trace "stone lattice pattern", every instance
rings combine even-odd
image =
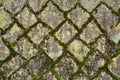
[[[120,42],[114,42],[110,37],[120,32],[120,0],[0,0],[0,80],[120,80],[120,55],[119,57],[120,51]]]

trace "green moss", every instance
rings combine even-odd
[[[35,76],[34,79],[35,80],[41,80],[39,76]]]

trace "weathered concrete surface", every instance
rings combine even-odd
[[[120,40],[120,0],[0,0],[0,80],[93,80],[120,80]]]

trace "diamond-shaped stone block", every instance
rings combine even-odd
[[[4,29],[8,27],[11,22],[11,19],[8,13],[4,11],[4,8],[2,7],[0,7],[0,28],[3,28]]]
[[[98,7],[97,10],[98,10],[97,13],[94,14],[95,17],[102,27],[104,29],[108,32],[109,35],[111,31],[111,27],[115,27],[116,24],[119,18],[120,17],[118,17],[110,12],[112,11],[108,9],[105,5],[102,5]]]
[[[19,14],[18,14],[16,18],[17,18],[22,25],[26,28],[27,28],[33,24],[37,21],[34,14],[31,13],[33,12],[30,12],[28,8],[24,8],[22,12]]]
[[[73,62],[75,61],[71,59],[69,55],[68,56],[64,56],[56,65],[55,67],[55,71],[61,76],[62,80],[68,80],[69,78],[69,76],[70,78],[72,74],[77,71],[77,66],[75,62]]]
[[[58,10],[51,2],[48,4],[48,7],[44,9],[44,10],[39,16],[42,20],[48,24],[53,28],[55,28],[64,18],[63,19],[63,14],[59,11]]]
[[[75,40],[69,45],[68,49],[73,53],[71,54],[75,54],[74,55],[79,61],[83,61],[83,59],[89,51],[89,47],[88,49],[84,44],[81,44],[83,43],[77,40]]]
[[[76,9],[75,9],[69,13],[68,12],[68,16],[74,23],[75,24],[76,24],[80,29],[82,25],[86,22],[89,17],[89,14],[82,9],[78,6],[77,5]]]
[[[15,41],[18,37],[20,35],[24,32],[23,31],[20,27],[19,28],[17,24],[14,24],[12,28],[9,30],[7,32],[4,36],[4,37],[7,41],[11,42]]]
[[[92,23],[91,21],[83,31],[81,35],[80,33],[81,40],[82,39],[88,43],[89,43],[95,40],[95,38],[96,38],[102,33],[100,31],[94,22],[92,20]]]
[[[98,72],[98,68],[104,66],[105,62],[105,60],[101,57],[100,53],[96,52],[90,55],[82,68],[84,72],[85,72],[87,76],[91,76],[95,73],[96,73],[97,70]]]
[[[38,44],[43,40],[44,36],[48,34],[49,30],[49,29],[43,26],[41,25],[43,24],[38,24],[38,25],[31,29],[28,34],[30,38],[31,38],[34,43]]]
[[[63,24],[61,28],[57,31],[55,35],[58,39],[64,43],[67,43],[77,32],[72,25],[67,22]]]
[[[55,38],[51,37],[47,40],[46,39],[44,46],[43,44],[43,48],[48,56],[55,60],[61,55],[62,55],[63,49],[63,47],[58,44],[54,39]]]
[[[33,56],[35,56],[37,52],[38,51],[34,48],[33,44],[32,44],[25,38],[21,38],[14,47],[13,47],[15,51],[16,51],[24,57],[24,58],[29,59]]]
[[[28,70],[34,74],[35,75],[39,76],[50,67],[51,63],[49,60],[50,59],[48,59],[43,55],[38,55],[34,60],[33,58],[27,66],[26,66]]]

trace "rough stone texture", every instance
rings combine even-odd
[[[120,0],[0,0],[0,80],[120,80]]]
[[[54,75],[53,76],[51,72],[49,72],[47,73],[43,76],[42,80],[57,80]]]
[[[104,65],[105,64],[105,60],[102,58],[101,57],[99,53],[97,52],[93,53],[95,54],[90,55],[88,59],[82,68],[83,68],[83,69],[87,76],[92,76],[96,71],[97,73],[98,68]]]
[[[30,6],[34,9],[33,10],[37,12],[37,11],[41,10],[43,6],[44,6],[47,1],[48,0],[29,0],[29,2]]]
[[[84,44],[81,44],[83,43],[78,40],[74,40],[69,46],[68,48],[74,55],[79,61],[83,61],[83,59],[89,51],[89,47],[88,49]]]
[[[120,74],[120,68],[119,70],[120,62],[120,55],[112,59],[112,62],[109,66],[109,70],[110,68],[112,72],[119,76]]]
[[[20,27],[19,28],[17,24],[14,24],[12,28],[4,35],[4,37],[7,41],[11,42],[15,41],[18,37],[19,34],[20,36],[23,32],[23,31]]]
[[[11,22],[11,21],[10,17],[8,13],[4,11],[4,7],[0,7],[0,17],[1,15],[0,21],[0,25],[1,23],[0,28],[4,28],[3,29],[7,27],[8,27],[8,26]]]
[[[35,59],[31,60],[29,64],[27,65],[27,69],[29,69],[29,71],[33,73],[33,74],[38,76],[42,74],[46,69],[48,69],[51,64],[49,60],[44,56],[39,56]]]
[[[30,40],[34,41],[35,44],[40,44],[44,37],[44,36],[48,34],[50,30],[47,28],[43,26],[41,25],[43,24],[38,24],[38,25],[31,29],[31,30],[28,34],[28,36],[32,39]]]
[[[96,18],[103,28],[107,31],[109,36],[113,36],[111,35],[115,34],[116,31],[112,30],[111,31],[111,26],[115,26],[118,21],[119,18],[115,15],[111,13],[111,12],[105,5],[101,5],[98,9],[98,11],[95,15]]]
[[[19,54],[20,52],[20,55],[27,59],[29,59],[33,56],[36,55],[37,51],[34,47],[32,43],[31,45],[30,41],[29,43],[27,39],[23,38],[21,38],[13,48],[14,48],[14,50],[18,52]]]
[[[82,34],[80,36],[82,39],[88,43],[95,41],[95,37],[96,39],[101,33],[99,29],[97,28],[95,23],[94,22],[90,22],[92,23],[89,23],[85,29],[84,29]],[[94,35],[94,33],[95,33],[95,34]]]
[[[60,61],[59,61],[55,67],[55,71],[61,76],[62,80],[68,80],[69,78],[72,74],[72,73],[76,72],[77,68],[77,66],[75,62],[68,56],[63,57]]]
[[[36,19],[34,14],[31,13],[33,12],[30,12],[28,8],[24,8],[22,12],[17,15],[17,18],[18,20],[23,26],[24,27],[26,28],[30,26],[36,22]]]
[[[61,55],[62,55],[62,54],[63,50],[62,52],[63,48],[64,47],[60,46],[57,42],[56,43],[53,37],[51,37],[47,40],[46,40],[44,45],[42,46],[48,56],[55,60]]]
[[[39,17],[53,28],[55,28],[64,18],[63,19],[63,14],[58,10],[56,6],[54,6],[50,1],[47,5],[47,7],[43,10],[45,11],[41,11],[43,12],[39,15]]]
[[[98,77],[98,78],[93,79],[95,80],[113,80],[112,77],[111,77],[105,72],[101,72]]]
[[[29,75],[25,69],[20,69],[20,70],[15,73],[15,74],[11,76],[11,80],[32,80],[31,76]]]
[[[74,22],[80,29],[85,22],[86,22],[89,17],[89,14],[83,10],[83,9],[78,6],[77,5],[76,9],[72,10],[69,14],[68,12],[68,16],[71,20],[72,18],[73,23]]]
[[[13,58],[9,61],[5,63],[1,66],[0,71],[5,78],[5,80],[9,79],[14,72],[19,68],[21,67],[24,61],[23,59],[22,59],[18,56],[17,56]]]
[[[9,54],[9,49],[5,46],[4,45],[4,44],[1,39],[0,37],[0,60],[3,60],[7,58],[7,56],[9,56],[10,52]]]
[[[57,4],[58,4],[61,9],[65,11],[66,11],[73,7],[77,1],[78,0],[63,0],[65,1],[59,0],[52,0]]]
[[[57,34],[55,34],[57,38],[63,42],[63,43],[67,43],[76,33],[77,32],[72,25],[71,25],[67,22],[63,24],[61,28],[60,28],[58,32],[55,33]]]
[[[8,0],[10,1],[5,0],[1,0],[5,9],[9,10],[10,12],[15,13],[22,9],[22,8],[26,2],[26,0]]]

